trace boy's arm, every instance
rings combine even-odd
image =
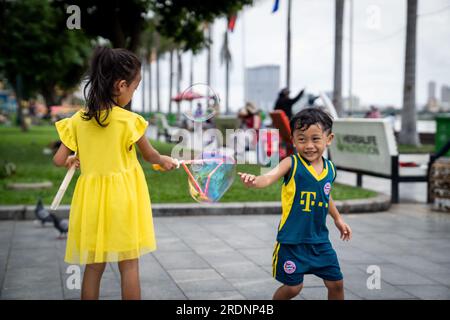
[[[329,212],[333,219],[334,219],[336,227],[337,227],[341,234],[341,239],[344,240],[350,240],[352,235],[352,231],[349,225],[345,223],[336,206],[332,198],[331,194],[330,193],[329,206]]]
[[[257,176],[250,174],[238,172],[241,178],[241,180],[247,187],[262,188],[269,186],[277,181],[282,177],[288,173],[291,168],[291,156],[282,160],[277,166],[267,173],[261,176]]]

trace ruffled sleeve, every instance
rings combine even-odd
[[[136,114],[135,118],[131,120],[130,127],[131,134],[128,143],[128,147],[130,147],[135,143],[145,134],[148,124],[148,122],[141,116]]]
[[[74,127],[73,120],[72,118],[66,118],[56,122],[55,125],[60,139],[65,146],[71,150],[76,152],[77,150],[77,144],[75,131]]]

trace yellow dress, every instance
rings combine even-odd
[[[148,124],[142,116],[116,106],[111,110],[104,124],[109,123],[107,127],[100,127],[95,120],[83,121],[81,110],[71,117],[59,121],[55,124],[62,143],[72,150],[77,152],[80,162],[80,175],[76,184],[71,204],[65,262],[75,264],[84,264],[119,261],[133,259],[156,249],[156,245],[149,192],[141,165],[138,161],[134,144],[144,135]]]

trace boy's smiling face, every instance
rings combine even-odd
[[[333,140],[334,134],[323,130],[321,125],[318,123],[316,123],[303,130],[299,129],[294,130],[293,134],[292,141],[295,146],[297,150],[303,158],[307,160],[312,164],[316,163],[316,161],[320,160],[326,148],[330,145],[332,140]]]

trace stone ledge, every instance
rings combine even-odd
[[[152,204],[153,216],[157,217],[166,216],[186,216],[209,215],[254,215],[273,214],[277,215],[281,214],[281,202],[239,202],[237,203],[218,203],[206,205],[197,203],[182,203]],[[372,198],[340,201],[336,201],[336,205],[339,211],[344,214],[355,213],[361,213],[386,211],[391,207],[390,197],[380,193],[378,196]],[[35,219],[34,212],[35,205],[11,205],[9,206],[0,206],[0,220],[16,219],[27,220],[31,220]],[[63,219],[69,217],[70,205],[62,205],[53,212]]]

